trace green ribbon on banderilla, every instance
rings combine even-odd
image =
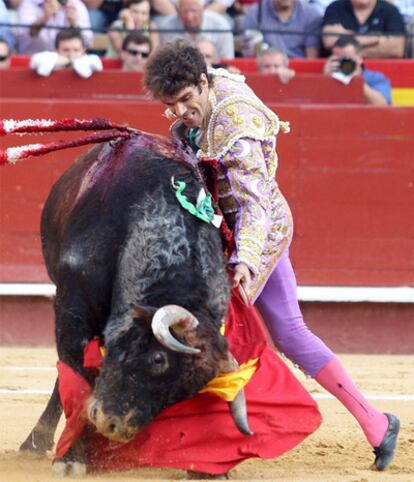
[[[220,227],[222,220],[222,216],[216,215],[212,203],[212,198],[210,193],[206,193],[203,187],[200,191],[197,198],[196,205],[195,205],[189,201],[184,193],[186,187],[186,183],[182,181],[175,181],[174,177],[171,177],[171,183],[175,191],[176,197],[181,206],[191,214],[205,222],[213,225],[218,228]]]

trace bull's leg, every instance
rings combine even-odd
[[[55,303],[56,329],[56,340],[58,356],[59,360],[69,366],[78,373],[92,386],[94,382],[94,375],[83,366],[83,352],[86,345],[96,334],[96,328],[95,319],[79,288],[73,283],[70,290],[63,290],[63,293],[58,291]],[[55,460],[53,467],[53,471],[61,476],[78,477],[82,476],[86,474],[86,459],[82,434],[78,439],[73,442],[71,446],[63,456]],[[62,378],[59,383],[66,383]]]
[[[86,465],[87,463],[84,444],[81,436],[79,439],[75,441],[64,456],[54,461],[52,468],[52,470],[57,476],[66,477],[78,478],[86,475]]]
[[[62,413],[62,407],[59,395],[58,386],[58,379],[57,377],[52,394],[44,411],[33,429],[27,438],[19,448],[20,451],[26,451],[42,455],[53,448],[54,436],[56,428]]]

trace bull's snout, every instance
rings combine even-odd
[[[112,440],[125,443],[129,441],[134,437],[137,430],[127,425],[127,417],[122,417],[112,414],[105,414],[102,407],[102,403],[98,400],[92,399],[88,402],[87,411],[88,418],[95,426],[99,433]]]

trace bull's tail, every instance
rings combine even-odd
[[[58,141],[45,144],[30,144],[17,147],[10,147],[0,151],[0,165],[8,163],[14,163],[28,157],[41,155],[58,150],[90,144],[105,142],[121,138],[129,138],[136,130],[124,125],[115,124],[105,119],[74,119],[52,120],[41,119],[17,121],[11,119],[7,120],[0,120],[0,135],[19,134],[17,135],[34,134],[40,134],[52,132],[75,131],[83,130],[88,131],[110,130],[113,132],[101,133],[95,133],[89,136],[72,140]]]

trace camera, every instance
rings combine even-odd
[[[345,75],[351,75],[355,70],[357,65],[355,60],[353,58],[349,57],[342,57],[338,59],[338,67],[339,71]]]

